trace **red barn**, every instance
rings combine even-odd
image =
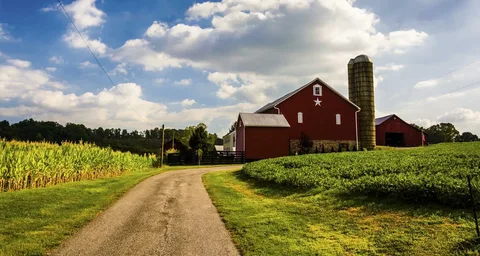
[[[425,134],[419,129],[407,123],[397,116],[393,114],[394,115],[390,115],[376,119],[376,144],[378,145],[398,147],[413,147],[422,146],[426,144]]]
[[[311,152],[327,152],[343,150],[353,150],[357,143],[356,116],[361,109],[320,79],[316,78],[311,82],[292,92],[266,105],[255,112],[250,114],[242,113],[238,117],[236,129],[237,133],[236,150],[245,151],[246,159],[251,160],[283,156],[298,153],[300,149],[301,139],[307,139],[312,142]]]

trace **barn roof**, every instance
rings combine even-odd
[[[240,113],[240,116],[242,120],[245,127],[290,127],[289,123],[288,122],[282,114],[264,114],[244,113]]]
[[[426,134],[424,131],[414,126],[413,125],[406,122],[402,119],[396,115],[394,114],[392,114],[390,115],[378,118],[375,119],[376,126],[380,125],[391,118],[395,116],[397,118],[406,124],[417,130],[418,130]]]
[[[318,77],[301,87],[289,93],[274,101],[267,104],[255,112],[256,113],[261,113],[265,111],[273,108],[284,101],[300,91],[309,86],[314,84],[319,83],[326,87],[349,103],[359,110],[361,109],[359,107],[344,96],[326,83]]]
[[[393,114],[390,115],[378,118],[375,119],[375,121],[376,125],[380,125],[381,124],[389,119],[395,115]]]

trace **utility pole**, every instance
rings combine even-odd
[[[161,158],[160,167],[163,167],[164,157],[164,141],[165,129],[163,124],[162,126],[162,138],[161,153]]]

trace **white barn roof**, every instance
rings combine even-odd
[[[243,125],[246,127],[290,127],[289,123],[288,122],[285,117],[281,114],[264,114],[244,113],[240,113],[241,120],[243,121]]]

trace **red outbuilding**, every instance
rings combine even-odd
[[[397,116],[393,114],[376,119],[376,144],[378,145],[398,147],[413,147],[422,146],[426,144],[426,140],[425,135],[421,130],[407,123]]]
[[[301,139],[307,138],[312,143],[311,152],[327,152],[343,150],[352,150],[356,147],[358,137],[356,125],[357,114],[361,109],[318,77],[311,82],[288,94],[266,105],[253,113],[241,113],[238,118],[236,130],[236,150],[245,151],[246,159],[251,160],[283,156],[298,153],[300,149]]]

